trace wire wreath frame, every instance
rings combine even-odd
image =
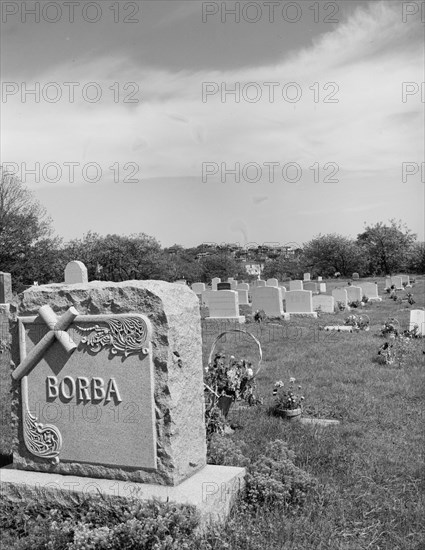
[[[216,337],[211,347],[208,359],[208,367],[210,367],[212,363],[213,357],[216,350],[216,347],[222,337],[230,333],[241,333],[251,337],[258,347],[259,359],[257,368],[254,374],[254,377],[258,375],[262,367],[262,363],[263,355],[261,345],[258,339],[251,333],[247,331],[239,329],[232,329],[221,333]],[[210,387],[204,382],[204,386],[212,393],[218,398],[220,397],[215,390]]]

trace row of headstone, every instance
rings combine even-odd
[[[401,276],[397,276],[387,277],[386,279],[385,288],[388,289],[392,286],[394,285],[395,289],[398,290],[403,290],[404,286],[403,285],[405,282],[407,287],[411,287],[409,275],[399,275]]]

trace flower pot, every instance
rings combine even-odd
[[[290,420],[296,420],[300,419],[302,411],[301,407],[296,409],[284,409],[280,410],[278,414],[283,418]]]
[[[220,396],[217,402],[217,405],[220,410],[225,418],[226,418],[229,412],[231,406],[233,402],[233,398],[229,396],[225,395],[221,395],[223,396]]]

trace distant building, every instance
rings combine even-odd
[[[262,263],[243,262],[243,264],[245,268],[247,273],[250,275],[260,276],[264,268],[264,264]]]

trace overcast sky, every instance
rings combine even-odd
[[[165,246],[177,243],[187,246],[208,242],[303,243],[318,234],[334,232],[356,237],[365,223],[401,219],[424,240],[424,135],[424,27],[419,2],[313,2],[226,2],[227,9],[235,9],[237,14],[225,13],[220,2],[184,1],[102,2],[74,2],[72,6],[55,2],[2,2],[2,125],[1,162],[14,168],[47,209],[58,234],[68,241],[91,230],[102,234],[143,232],[155,237]]]

